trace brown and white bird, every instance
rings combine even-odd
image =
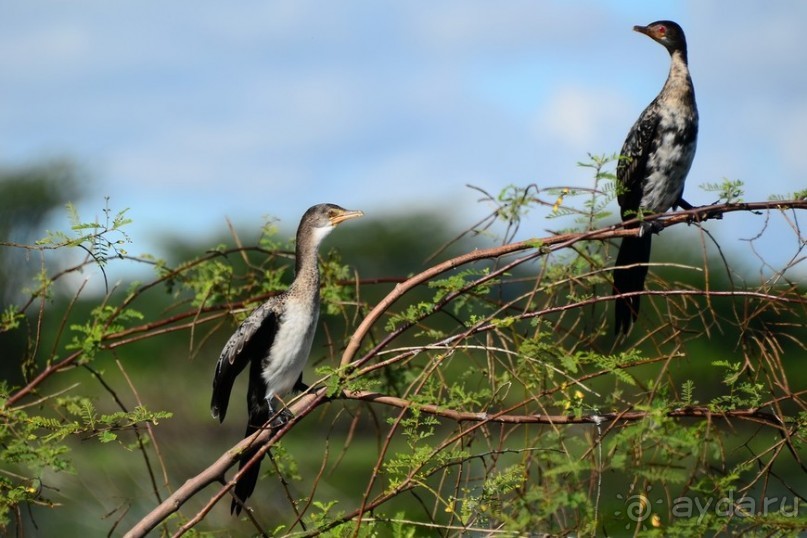
[[[685,181],[695,155],[698,129],[698,115],[693,84],[689,73],[686,40],[683,30],[675,22],[663,20],[644,26],[634,26],[634,30],[648,36],[666,48],[671,58],[669,75],[661,91],[642,113],[629,132],[620,153],[621,157],[617,167],[618,192],[617,196],[623,221],[646,215],[661,213],[678,206],[687,209],[693,207],[682,199]],[[615,295],[642,292],[650,257],[653,226],[640,225],[640,236],[623,238],[618,254],[613,275],[613,290]],[[640,295],[634,295],[615,299],[615,333],[627,333],[638,316]]]
[[[249,364],[250,368],[247,396],[248,417],[245,438],[263,427],[276,413],[272,400],[293,390],[305,390],[302,380],[302,372],[310,353],[320,309],[320,280],[318,264],[318,248],[322,240],[341,222],[363,216],[363,211],[347,210],[334,204],[320,204],[309,208],[302,217],[296,236],[296,260],[294,281],[285,292],[271,298],[253,311],[241,324],[225,345],[215,368],[211,406],[212,417],[224,421],[234,380]],[[240,513],[243,502],[253,493],[259,474],[259,465],[252,465],[236,484],[234,493],[239,500],[232,500],[231,512]],[[243,467],[257,451],[258,446],[241,454],[239,469]],[[278,414],[281,423],[288,417]]]

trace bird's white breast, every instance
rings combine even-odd
[[[694,158],[695,150],[695,143],[684,143],[680,138],[680,133],[685,130],[690,119],[676,111],[675,107],[662,107],[660,111],[659,134],[655,151],[650,155],[647,166],[647,178],[640,206],[652,212],[664,212],[678,202],[682,194],[685,180]]]
[[[319,313],[318,300],[313,302],[289,300],[285,305],[275,338],[268,355],[263,362],[262,376],[267,386],[267,398],[277,395],[283,395],[292,389],[303,369],[310,353]]]

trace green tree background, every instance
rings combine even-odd
[[[623,233],[607,210],[612,197],[608,159],[594,159],[591,191],[508,186],[484,199],[492,208],[490,218],[459,231],[432,211],[383,219],[371,216],[329,238],[322,254],[324,314],[304,378],[315,390],[290,403],[299,420],[269,440],[272,455],[245,517],[230,517],[226,481],[198,479],[243,436],[245,378],[235,387],[231,414],[222,426],[209,416],[213,363],[240,318],[292,280],[292,231],[269,221],[244,230],[230,230],[211,243],[166,239],[170,259],[127,254],[126,210],[104,207],[101,220],[85,221],[70,206],[62,212],[63,232],[44,232],[45,219],[80,195],[77,167],[64,163],[7,173],[0,183],[3,316],[0,337],[4,352],[0,390],[0,528],[11,535],[121,535],[188,487],[191,493],[159,521],[153,535],[426,535],[493,534],[683,535],[734,532],[787,535],[807,527],[805,447],[805,293],[803,283],[804,234],[797,223],[806,198],[799,192],[773,202],[741,203],[738,183],[713,186],[726,204],[665,219],[640,320],[627,341],[614,341],[610,319],[610,274],[615,240]],[[793,237],[775,239],[794,254],[784,268],[747,263],[756,243],[775,240],[765,234],[768,218],[792,222]],[[80,270],[102,271],[106,277],[133,266],[149,278],[120,284],[108,277],[105,293],[88,292],[69,278]],[[746,245],[721,245],[718,228],[738,219],[759,221],[760,235]],[[731,509],[686,513],[682,499],[732,500]],[[512,240],[528,218],[546,218],[554,232],[533,231],[534,241]],[[775,509],[749,514],[746,500],[775,499]],[[696,217],[725,217],[702,226]]]

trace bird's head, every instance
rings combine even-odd
[[[298,230],[298,234],[304,230],[310,230],[317,243],[339,224],[348,220],[358,218],[365,214],[359,210],[348,210],[337,205],[333,204],[318,204],[308,209],[303,216]]]
[[[671,21],[663,20],[651,23],[646,26],[634,26],[633,30],[637,32],[645,34],[664,46],[671,54],[676,51],[686,51],[686,42],[685,35],[681,27],[676,23]]]

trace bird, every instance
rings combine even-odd
[[[691,205],[682,198],[685,181],[695,156],[699,119],[694,89],[688,66],[687,47],[684,31],[677,23],[665,19],[642,26],[634,26],[633,30],[646,35],[666,48],[670,56],[670,70],[665,83],[660,92],[644,110],[631,128],[622,147],[616,170],[617,182],[617,196],[621,217],[624,221],[651,214],[662,213],[672,208],[692,209]],[[615,303],[615,334],[627,334],[639,315],[640,294],[624,297],[618,295],[643,291],[650,257],[652,237],[659,229],[647,223],[640,223],[638,236],[624,237],[619,248],[613,276],[613,292],[617,297]]]
[[[340,223],[363,216],[361,210],[348,210],[334,204],[319,204],[311,207],[302,216],[296,235],[295,277],[289,288],[258,306],[240,325],[226,343],[216,364],[211,401],[211,414],[222,423],[226,415],[233,384],[237,376],[249,365],[249,377],[247,393],[248,418],[245,438],[263,428],[272,417],[271,428],[284,423],[292,416],[285,408],[276,413],[273,401],[292,391],[308,390],[302,381],[302,372],[311,349],[320,310],[320,279],[318,263],[318,248],[323,239]],[[244,502],[253,493],[259,474],[259,461],[246,471],[235,485],[231,513],[240,514]],[[257,452],[258,447],[251,447],[240,455],[239,469],[243,468]]]

